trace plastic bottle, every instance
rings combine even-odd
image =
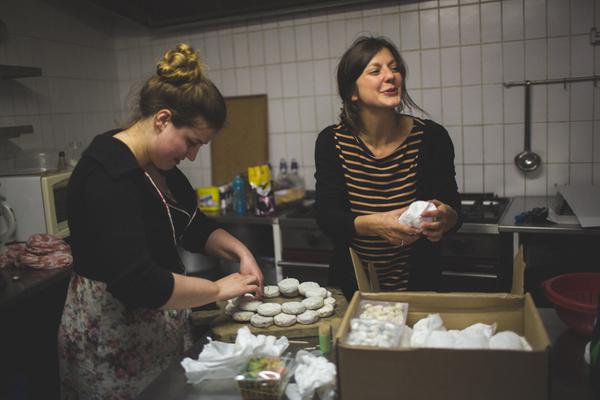
[[[275,189],[275,190],[284,189],[288,188],[290,186],[289,182],[287,161],[283,158],[281,158],[279,167],[279,171],[274,183]]]
[[[240,215],[244,215],[247,209],[246,202],[246,196],[245,183],[244,179],[242,175],[237,175],[233,180],[232,184],[233,196],[233,209],[236,214]]]
[[[65,170],[69,167],[68,166],[65,153],[64,151],[60,151],[59,153],[57,165],[57,170],[60,171]]]
[[[304,179],[299,173],[299,167],[298,163],[295,158],[292,158],[291,162],[290,171],[290,178],[293,182],[294,186],[305,188],[305,184]]]

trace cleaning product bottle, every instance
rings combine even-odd
[[[293,185],[299,187],[303,189],[305,188],[305,185],[304,178],[300,175],[299,171],[299,167],[298,163],[295,158],[292,158],[291,162],[290,171],[290,179],[293,181]]]
[[[275,180],[274,184],[275,190],[286,189],[290,187],[288,175],[288,170],[287,161],[283,158],[281,158],[279,167],[279,171]]]
[[[233,180],[232,184],[233,196],[233,209],[236,214],[240,215],[244,215],[247,209],[246,202],[246,197],[245,182],[243,177],[241,174],[236,176]]]

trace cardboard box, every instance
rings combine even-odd
[[[549,358],[550,340],[530,294],[518,294],[402,292],[370,293],[356,292],[350,304],[334,339],[338,372],[338,389],[343,400],[363,399],[442,399],[531,400],[548,398],[550,381]],[[412,327],[415,322],[431,313],[439,313],[448,329],[461,329],[478,322],[490,324],[495,322],[499,325],[497,331],[510,330],[525,336],[534,351],[438,349],[384,349],[361,346],[352,346],[343,343],[361,299],[405,302],[409,303],[408,325]],[[516,258],[515,266],[521,268],[523,263]],[[520,285],[517,281],[512,290],[518,290]]]

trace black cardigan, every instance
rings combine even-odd
[[[72,173],[68,187],[68,216],[75,272],[85,277],[106,283],[109,292],[129,307],[157,308],[163,305],[171,296],[174,284],[171,272],[185,273],[173,239],[173,230],[163,201],[147,178],[129,148],[121,141],[113,137],[119,130],[114,130],[95,137]],[[217,227],[216,223],[197,210],[196,193],[180,169],[174,168],[164,173],[168,187],[177,201],[176,208],[170,207],[176,234],[177,244],[190,251],[201,252],[209,236]]]
[[[345,182],[343,169],[336,148],[334,129],[336,125],[332,125],[320,132],[316,142],[315,152],[316,172],[316,200],[317,222],[322,231],[333,240],[335,247],[330,264],[329,275],[330,284],[340,286],[348,298],[352,296],[357,287],[348,249],[351,241],[356,235],[354,220],[358,215],[351,212]],[[459,218],[457,224],[451,232],[458,230],[462,222],[460,202],[455,176],[453,145],[447,131],[440,125],[430,120],[424,120],[423,138],[419,151],[419,160],[417,170],[417,199],[422,200],[436,199],[452,207],[458,214]],[[409,283],[409,290],[439,290],[441,244],[432,242],[424,238],[420,238],[412,247],[413,252],[409,263],[411,267]]]

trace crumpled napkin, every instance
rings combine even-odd
[[[324,357],[315,355],[305,350],[300,350],[296,355],[297,366],[294,375],[296,384],[288,384],[286,391],[287,397],[291,400],[307,400],[312,399],[315,391],[321,400],[326,400],[333,399],[335,395],[336,377],[337,373],[335,364],[331,363]]]
[[[279,356],[288,348],[289,344],[287,337],[283,336],[278,339],[271,335],[267,336],[263,335],[254,336],[246,325],[238,330],[235,343],[227,343],[218,341],[214,341],[209,337],[209,342],[204,347],[197,360],[186,358],[180,363],[185,371],[188,383],[196,384],[208,379],[225,379],[235,377],[252,356]]]
[[[430,211],[438,209],[432,202],[418,200],[412,203],[411,203],[407,210],[397,219],[399,223],[419,228],[422,222],[430,222],[434,219],[430,217],[421,217],[421,214],[425,211]]]

